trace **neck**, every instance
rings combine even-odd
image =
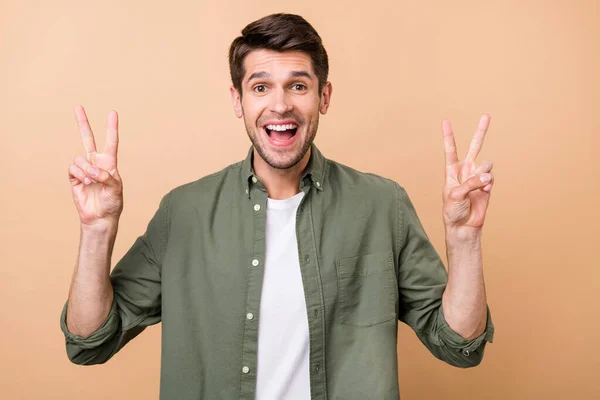
[[[292,167],[287,169],[281,169],[273,168],[263,160],[254,148],[253,168],[255,173],[266,188],[269,198],[276,200],[282,200],[292,197],[300,192],[299,188],[302,175],[309,161],[311,153],[310,149],[305,155],[302,160]]]

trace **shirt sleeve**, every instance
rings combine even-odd
[[[487,304],[487,324],[483,334],[472,340],[467,340],[450,328],[444,316],[442,305],[442,296],[446,287],[448,274],[441,259],[426,234],[413,205],[405,189],[398,185],[398,219],[400,247],[398,265],[399,311],[399,320],[410,326],[421,341],[435,357],[451,365],[463,368],[474,367],[482,361],[486,342],[493,342],[494,328],[491,318],[490,310]]]
[[[85,337],[69,332],[66,319],[68,301],[64,304],[60,319],[60,325],[65,338],[68,358],[75,364],[87,365],[104,363],[147,327],[161,321],[161,269],[165,246],[168,235],[169,223],[170,193],[162,198],[158,209],[148,225],[144,234],[137,238],[133,245],[117,264],[111,273],[110,277],[114,292],[114,299],[108,316],[96,331]]]

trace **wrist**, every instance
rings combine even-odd
[[[113,220],[108,220],[96,221],[93,223],[81,223],[80,226],[81,234],[88,236],[101,236],[103,237],[116,235],[118,228],[118,219]]]
[[[458,245],[463,246],[470,243],[480,243],[482,236],[482,228],[464,227],[446,227],[445,232],[445,238],[447,246],[450,245]]]

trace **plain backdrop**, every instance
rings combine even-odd
[[[243,159],[250,145],[242,121],[235,118],[229,98],[228,46],[246,24],[273,12],[292,12],[304,16],[319,31],[331,59],[330,79],[334,88],[330,112],[322,118],[315,142],[328,158],[393,179],[406,188],[433,243],[446,262],[443,224],[441,213],[445,158],[440,123],[445,117],[453,123],[460,157],[464,157],[481,113],[488,112],[493,118],[478,162],[494,160],[495,183],[483,235],[484,267],[488,300],[496,328],[495,343],[488,345],[482,364],[475,369],[460,370],[435,359],[406,325],[400,325],[398,348],[399,376],[402,399],[600,399],[598,332],[600,328],[599,216],[600,6],[599,1],[335,1],[115,1],[0,1],[0,204],[3,211],[0,235],[2,279],[0,293],[0,398],[7,399],[157,399],[159,390],[160,324],[148,329],[106,364],[84,368],[68,362],[58,318],[67,295],[79,243],[79,221],[71,196],[67,168],[77,154],[85,155],[72,110],[77,103],[86,106],[99,149],[103,149],[107,114],[112,108],[120,112],[120,170],[124,183],[125,204],[112,261],[113,267],[142,232],[165,192]]]

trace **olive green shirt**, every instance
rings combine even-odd
[[[138,238],[111,273],[114,301],[109,315],[96,332],[84,337],[69,333],[66,323],[66,302],[61,315],[61,328],[65,335],[67,355],[72,362],[85,365],[104,363],[147,326],[162,322],[160,399],[255,399],[259,311],[265,256],[265,224],[267,191],[252,169],[252,147],[245,160],[227,167],[221,171],[175,188],[163,197],[144,234]],[[487,341],[492,342],[494,331],[488,306],[486,331],[474,340],[467,341],[449,327],[443,315],[442,298],[447,282],[447,271],[425,232],[405,189],[393,181],[373,174],[363,173],[328,159],[313,144],[309,163],[302,177],[299,189],[305,193],[297,212],[296,228],[299,259],[308,316],[310,352],[310,387],[312,399],[399,399],[397,341],[398,320],[408,324],[434,356],[456,367],[473,367],[481,362]]]

